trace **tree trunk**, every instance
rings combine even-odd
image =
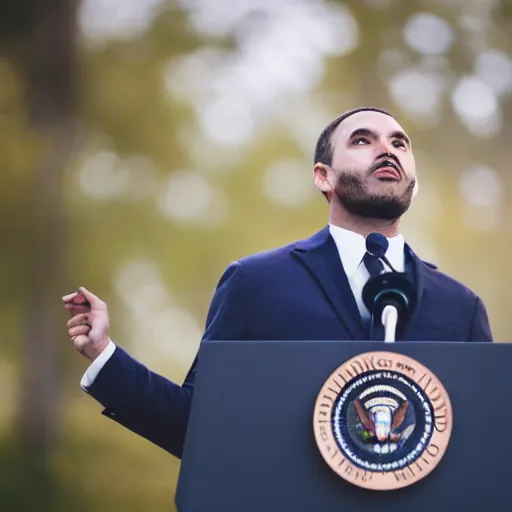
[[[72,121],[75,89],[74,85],[76,56],[75,52],[77,0],[55,0],[44,5],[34,2],[31,21],[21,48],[21,65],[24,70],[29,120],[34,130],[41,134],[44,147],[40,164],[34,171],[32,192],[29,196],[28,212],[32,216],[30,252],[27,256],[27,271],[26,334],[22,350],[21,392],[17,432],[22,448],[28,450],[36,464],[43,467],[55,441],[62,370],[60,366],[59,355],[65,330],[60,299],[66,283],[65,226],[62,191],[64,171],[74,148],[74,125]]]

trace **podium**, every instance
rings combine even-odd
[[[206,341],[200,348],[194,395],[175,501],[179,512],[320,512],[359,511],[370,512],[479,511],[507,509],[512,478],[512,344],[435,342],[293,341]],[[449,399],[442,407],[435,406],[439,390],[429,393],[435,404],[426,415],[423,427],[433,420],[430,435],[441,435],[437,430],[445,430],[443,452],[437,460],[428,460],[428,454],[416,455],[413,474],[424,471],[427,475],[411,482],[399,481],[409,477],[407,470],[396,469],[397,487],[354,481],[342,474],[343,460],[353,456],[355,461],[370,457],[390,462],[393,456],[372,453],[380,446],[375,437],[366,444],[354,437],[355,448],[348,448],[342,438],[351,420],[358,428],[367,423],[374,402],[376,410],[386,409],[380,403],[393,403],[393,396],[368,400],[370,391],[356,395],[365,398],[352,401],[366,404],[367,410],[340,420],[339,437],[331,436],[340,445],[329,447],[319,426],[322,403],[334,403],[326,417],[326,428],[331,427],[342,407],[326,397],[330,388],[333,396],[351,380],[335,373],[346,363],[369,354],[384,354],[411,359],[429,370],[440,382]],[[405,425],[403,399],[395,411],[392,422]],[[416,424],[422,423],[422,408],[411,402],[409,409],[416,411]],[[381,479],[383,472],[378,464],[373,481],[390,482]],[[418,386],[408,386],[415,392],[430,385],[425,381]],[[360,377],[376,370],[361,366]],[[378,433],[378,418],[368,429]],[[415,371],[404,365],[403,374]],[[389,388],[385,386],[374,386],[373,391]],[[328,462],[331,456],[337,463]]]

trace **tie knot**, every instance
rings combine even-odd
[[[384,267],[380,259],[372,254],[368,252],[366,252],[363,257],[363,261],[369,273],[370,277],[375,277],[381,274],[384,269]]]

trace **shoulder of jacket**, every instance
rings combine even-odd
[[[434,270],[438,270],[439,268],[438,266],[433,263],[423,260],[422,259],[422,263],[428,267]]]

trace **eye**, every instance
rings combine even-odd
[[[395,139],[392,144],[393,144],[394,147],[401,148],[407,148],[407,146],[404,140],[400,139]]]
[[[367,139],[362,137],[361,137],[354,139],[352,142],[353,145],[360,145],[360,143],[369,143]]]

